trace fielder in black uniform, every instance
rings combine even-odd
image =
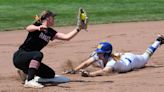
[[[42,62],[43,56],[44,56],[42,52],[41,51],[49,42],[55,39],[65,40],[69,40],[75,36],[83,27],[81,26],[81,22],[78,21],[82,21],[78,18],[78,20],[77,27],[72,31],[66,34],[58,32],[51,28],[54,24],[54,18],[57,15],[50,11],[43,11],[39,17],[38,18],[36,22],[28,26],[27,25],[26,31],[27,29],[28,33],[26,40],[24,42],[14,54],[13,58],[13,62],[16,68],[17,68],[21,70],[26,74],[27,74],[24,86],[27,87],[41,88],[44,87],[44,86],[33,79],[35,78],[33,77],[38,76],[42,78],[54,78],[55,74],[55,71],[54,71],[49,67],[43,63]]]

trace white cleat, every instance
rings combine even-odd
[[[34,80],[27,81],[26,79],[24,86],[24,87],[35,88],[43,88],[44,86],[36,81],[37,80],[32,79]]]

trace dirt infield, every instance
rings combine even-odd
[[[13,53],[17,50],[19,46],[24,40],[27,34],[27,32],[23,30],[17,30],[19,31],[4,32],[0,32],[0,73],[0,92],[109,92],[163,92],[164,88],[164,46],[159,48],[152,57],[149,61],[145,68],[131,72],[123,74],[112,74],[111,76],[107,76],[91,78],[84,78],[77,75],[65,75],[71,78],[74,82],[67,83],[56,85],[49,85],[42,89],[24,88],[20,82],[16,73],[16,70],[12,63],[12,57]],[[50,43],[47,47],[43,49],[44,55],[43,62],[50,66],[55,70],[57,74],[61,74],[64,68],[67,61],[72,61],[74,66],[75,66],[87,58],[90,53],[94,50],[96,46],[99,42],[104,40],[109,41],[113,44],[115,51],[124,52],[129,52],[140,53],[144,52],[149,45],[153,42],[158,34],[164,34],[164,21],[158,21],[154,22],[120,23],[107,24],[97,25],[89,25],[89,32],[82,31],[74,38],[70,41],[67,42],[63,41],[56,40]],[[72,30],[75,27],[57,27],[56,30],[66,33]]]

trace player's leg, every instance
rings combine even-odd
[[[39,67],[37,75],[34,79],[39,82],[42,83],[63,83],[71,81],[70,80],[70,79],[64,76],[60,75],[56,75],[54,70],[52,69],[48,66],[42,63],[41,63],[40,67]]]
[[[25,81],[25,85],[23,86],[27,87],[40,88],[44,87],[43,86],[43,85],[34,80],[34,78],[36,75],[38,71],[38,67],[39,68],[43,57],[43,53],[39,51],[35,51],[25,54],[29,57],[26,59],[31,59],[29,63],[28,74],[27,80]]]
[[[55,73],[53,69],[52,69],[48,66],[42,63],[41,64],[36,75],[42,78],[54,78],[55,77]]]
[[[29,62],[27,62],[31,60],[26,61],[24,60],[25,58],[23,53],[25,52],[21,50],[18,50],[18,51],[14,53],[13,59],[13,63],[16,68],[18,69],[17,72],[20,77],[21,83],[22,81],[23,85],[27,77],[28,69]]]
[[[159,35],[159,37],[155,40],[153,44],[146,49],[146,51],[141,55],[144,57],[145,61],[149,61],[148,60],[153,54],[160,45],[164,44],[164,36],[163,35]]]
[[[29,76],[26,78],[25,85],[23,86],[28,87],[40,88],[44,86],[42,85],[37,82],[33,80],[37,72],[40,65],[41,61],[43,57],[43,54],[39,51],[35,51],[27,52],[22,50],[18,50],[20,51],[16,52],[16,54],[14,54],[14,58],[13,59],[15,67],[21,70]]]
[[[163,40],[164,42],[164,37],[163,36],[159,36],[154,42],[152,45],[147,48],[145,52],[141,55],[134,55],[133,58],[134,62],[133,63],[133,67],[134,69],[138,69],[144,67],[148,60],[156,50],[158,47],[164,43]]]
[[[20,78],[22,84],[24,84],[27,77],[27,74],[22,71],[23,70],[18,69],[17,72]]]
[[[35,81],[33,81],[34,77],[35,76],[41,61],[43,57],[43,54],[41,52],[37,51],[28,52],[21,50],[17,51],[14,55],[13,60],[15,67],[21,70],[26,74],[29,76],[26,78],[25,85],[23,86],[27,87],[31,87],[40,88],[44,86],[40,84]]]

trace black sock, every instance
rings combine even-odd
[[[28,73],[28,79],[27,77],[28,81],[29,81],[33,79],[34,79],[35,76],[37,71],[35,68],[29,68]]]

